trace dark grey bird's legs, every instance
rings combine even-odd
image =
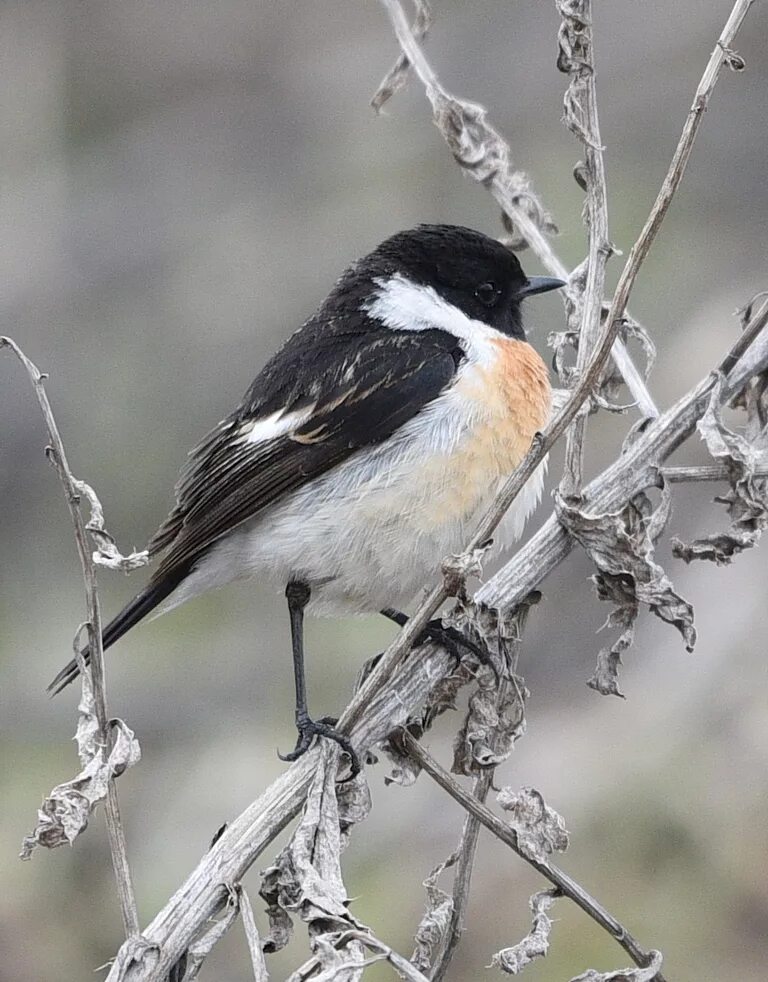
[[[311,595],[310,587],[305,583],[298,581],[291,581],[286,588],[286,597],[288,604],[290,618],[296,701],[295,716],[298,738],[294,750],[286,755],[278,754],[283,761],[294,761],[304,754],[309,748],[315,736],[324,736],[337,742],[350,758],[351,776],[357,774],[360,769],[359,760],[348,738],[333,727],[336,721],[326,717],[316,721],[309,716],[307,707],[303,636],[304,610],[308,603]]]

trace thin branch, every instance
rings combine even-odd
[[[700,465],[669,467],[662,468],[661,472],[666,482],[671,484],[676,483],[723,481],[729,480],[730,476],[728,466],[721,464],[712,464],[710,465]],[[755,477],[768,477],[768,465],[755,469]]]
[[[45,389],[44,382],[47,378],[9,337],[0,337],[0,348],[6,347],[13,352],[25,369],[31,381],[46,424],[51,445],[46,451],[57,470],[64,491],[72,522],[85,588],[94,699],[101,740],[104,747],[110,747],[110,730],[106,695],[100,606],[95,569],[90,550],[86,528],[80,509],[79,485],[71,472],[65,451]],[[114,779],[110,779],[108,784],[105,811],[112,860],[118,891],[125,933],[128,938],[139,934],[139,921]]]
[[[480,827],[480,820],[472,814],[466,814],[458,849],[452,894],[453,905],[449,925],[433,969],[430,976],[431,982],[442,982],[463,934],[467,907],[469,900],[471,881]],[[474,779],[471,796],[484,805],[492,785],[494,769],[490,768]]]
[[[606,181],[597,106],[591,0],[581,0],[580,4],[559,0],[558,7],[563,17],[560,33],[560,58],[557,65],[571,74],[571,80],[565,99],[564,117],[566,124],[581,140],[585,149],[585,166],[579,170],[587,191],[586,214],[589,243],[586,283],[579,299],[581,314],[575,375],[576,380],[587,366],[599,333],[607,262],[613,251],[608,235],[608,219]],[[584,458],[584,441],[587,425],[587,413],[583,411],[576,416],[567,433],[564,470],[559,492],[567,499],[578,498],[581,490]]]
[[[638,966],[645,967],[652,962],[654,951],[645,951],[621,923],[569,876],[557,867],[547,862],[542,862],[520,847],[516,831],[498,817],[459,784],[410,734],[404,733],[403,740],[404,748],[430,777],[485,827],[540,873],[577,905],[616,940]],[[664,982],[663,975],[657,974],[654,982]]]
[[[521,241],[530,246],[548,270],[561,279],[570,280],[570,274],[551,246],[544,232],[555,230],[542,204],[530,189],[526,175],[511,170],[509,147],[500,135],[487,121],[483,107],[454,98],[440,83],[409,26],[399,0],[381,0],[389,14],[396,36],[404,54],[424,86],[433,110],[435,122],[457,161],[466,173],[487,188],[502,209],[502,214],[511,221]],[[642,377],[634,365],[621,339],[615,337],[612,355],[643,417],[656,418],[658,412]]]

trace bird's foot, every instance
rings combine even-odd
[[[312,744],[315,737],[324,737],[335,741],[350,760],[350,775],[344,780],[352,780],[360,771],[361,767],[359,758],[352,746],[348,737],[335,728],[336,719],[329,717],[324,717],[316,721],[310,718],[307,713],[297,714],[296,724],[299,735],[294,750],[285,755],[278,753],[280,759],[287,762],[293,762],[305,754]]]
[[[461,660],[460,649],[464,649],[476,657],[481,664],[493,667],[492,659],[488,650],[484,645],[479,645],[470,640],[459,629],[444,626],[440,618],[429,621],[416,644],[432,641],[443,646],[456,658],[457,662]]]

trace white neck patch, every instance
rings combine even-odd
[[[363,309],[371,316],[393,330],[414,331],[437,329],[443,330],[466,343],[467,354],[475,360],[484,361],[489,343],[493,339],[509,340],[504,334],[481,321],[469,317],[457,307],[445,300],[431,287],[416,284],[399,273],[388,279],[380,278],[375,281],[379,289],[377,295],[363,305]]]

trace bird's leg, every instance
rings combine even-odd
[[[315,736],[323,736],[334,740],[350,758],[351,778],[361,770],[359,760],[347,737],[334,728],[335,720],[326,717],[316,721],[309,716],[307,705],[304,660],[303,630],[304,610],[310,599],[310,589],[307,584],[299,581],[290,581],[286,588],[286,594],[290,618],[296,701],[295,716],[298,738],[294,750],[286,755],[278,754],[283,761],[294,761],[304,754],[309,748]]]
[[[483,664],[493,667],[490,655],[486,648],[471,641],[455,628],[444,626],[440,618],[435,618],[428,622],[424,630],[415,643],[417,645],[430,641],[440,644],[444,647],[459,661],[460,657],[458,649],[462,647],[471,653]],[[393,608],[387,607],[379,611],[383,616],[402,627],[409,621],[407,615]]]

